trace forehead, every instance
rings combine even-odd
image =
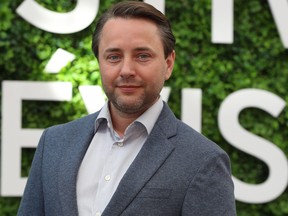
[[[159,32],[158,27],[155,23],[151,21],[146,19],[132,18],[110,18],[106,23],[103,28],[102,32],[99,39],[99,52],[100,56],[104,55],[112,51],[127,53],[132,52],[137,52],[141,50],[149,50],[155,54],[160,56],[164,55],[164,48],[162,39]]]
[[[100,37],[100,42],[102,38],[117,37],[123,37],[121,36],[129,37],[132,33],[134,37],[137,36],[149,36],[150,33],[150,35],[159,36],[159,32],[158,27],[153,21],[147,19],[139,18],[120,18],[116,17],[118,18],[111,18],[107,21],[103,27]]]

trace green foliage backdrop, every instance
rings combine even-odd
[[[181,88],[199,88],[203,89],[203,109],[202,132],[228,152],[231,158],[233,175],[240,179],[249,183],[260,183],[268,177],[268,168],[264,163],[234,148],[224,140],[219,131],[217,124],[217,116],[219,107],[224,98],[236,90],[247,88],[254,88],[265,89],[278,95],[288,102],[287,86],[288,76],[288,52],[282,45],[267,0],[253,0],[247,1],[235,0],[234,43],[230,45],[211,44],[211,0],[166,0],[166,14],[171,21],[177,41],[176,51],[177,55],[175,68],[173,76],[166,84],[173,89],[168,103],[179,118],[181,114]],[[69,121],[87,114],[86,110],[78,90],[78,85],[91,84],[100,85],[98,65],[90,49],[94,24],[79,33],[63,35],[45,32],[29,24],[16,14],[15,10],[23,0],[1,0],[0,5],[0,80],[67,81],[73,83],[73,100],[69,102],[45,102],[23,101],[22,128],[44,128],[51,125]],[[240,122],[246,129],[274,143],[287,155],[288,151],[288,133],[287,129],[288,121],[288,113],[286,107],[279,117],[275,119],[266,113],[255,109],[248,109],[243,111],[240,116]],[[239,216],[277,216],[288,215],[287,194],[287,189],[278,199],[266,204],[248,204],[237,202],[237,212]],[[43,71],[46,64],[57,48],[62,48],[76,55],[76,59],[57,74],[48,74]],[[76,1],[54,0],[36,0],[48,9],[60,12],[66,12],[71,10],[75,7]],[[0,216],[15,215],[21,198],[12,198],[0,197]],[[34,150],[23,150],[22,169],[22,175],[27,177]],[[101,0],[98,15],[112,4],[119,1],[113,0]]]

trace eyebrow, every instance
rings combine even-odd
[[[138,47],[132,50],[135,51],[149,51],[153,52],[153,50],[148,47]],[[118,52],[122,50],[119,48],[109,48],[105,50],[104,53]]]
[[[109,52],[107,53],[112,52],[118,52],[122,50],[118,48],[109,48],[105,50],[104,53],[106,53]]]
[[[134,49],[136,51],[152,51],[150,48],[146,47],[139,47]]]

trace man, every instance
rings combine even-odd
[[[147,3],[127,1],[116,4],[99,19],[93,38],[93,50],[99,63],[103,87],[109,100],[99,112],[69,123],[49,128],[43,133],[36,152],[23,198],[18,212],[18,216],[47,215],[55,216],[68,215],[96,215],[109,216],[126,215],[139,216],[143,215],[160,216],[192,215],[197,216],[236,216],[233,186],[230,171],[229,159],[226,153],[215,144],[177,119],[167,105],[160,99],[160,92],[165,82],[171,75],[174,66],[175,54],[174,48],[175,40],[168,21],[165,16]]]

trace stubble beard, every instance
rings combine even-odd
[[[120,113],[128,115],[135,115],[139,116],[152,106],[160,96],[160,93],[161,89],[156,89],[155,87],[152,92],[148,93],[147,92],[143,92],[136,98],[132,94],[131,96],[127,95],[119,95],[115,92],[115,88],[113,91],[109,91],[108,89],[104,89],[107,96],[107,97],[112,104]]]
[[[132,115],[139,116],[152,106],[160,96],[160,93],[164,84],[157,86],[151,87],[154,89],[149,89],[145,90],[145,85],[144,83],[140,83],[134,82],[134,84],[138,85],[143,87],[143,92],[136,97],[135,95],[123,95],[119,93],[117,93],[117,85],[120,85],[120,80],[115,86],[113,89],[108,87],[108,86],[103,85],[103,88],[109,101],[115,108],[117,110],[121,113],[125,115]],[[130,80],[125,80],[125,83],[130,83],[131,85],[132,81]]]
[[[138,98],[137,98],[133,100],[132,98],[123,98],[126,97],[130,97],[128,96],[117,96],[117,94],[112,94],[108,96],[109,100],[117,110],[124,114],[134,115],[135,114],[141,114],[147,110],[145,109],[149,109],[150,104],[143,92]]]

